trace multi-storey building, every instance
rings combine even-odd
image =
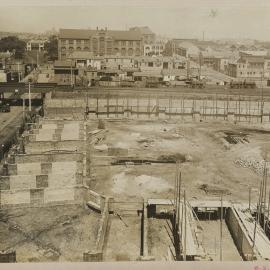
[[[230,75],[237,78],[250,79],[261,79],[270,78],[270,57],[247,56],[242,56],[234,65],[230,65],[230,70],[227,71],[231,74],[228,75]]]
[[[138,32],[142,35],[143,41],[143,45],[148,45],[146,44],[150,45],[154,44],[156,41],[156,34],[153,32],[151,30],[148,26],[145,26],[141,27],[133,27],[128,30],[132,31],[136,31]]]
[[[95,30],[71,29],[60,29],[58,41],[58,56],[60,60],[66,59],[68,55],[75,51],[82,51],[92,52],[96,56],[114,55],[129,56],[139,56],[143,54],[142,35],[137,31],[119,31],[103,29],[97,29]]]
[[[26,47],[27,51],[32,51],[34,50],[39,51],[43,51],[44,49],[45,44],[46,40],[30,40],[28,41],[27,42]]]
[[[150,56],[155,55],[160,56],[162,55],[165,48],[165,43],[163,42],[156,42],[152,44],[148,44],[144,45],[144,55],[146,56]]]

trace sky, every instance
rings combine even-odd
[[[240,39],[247,38],[270,41],[270,0],[7,0],[0,0],[0,31],[25,32],[29,32],[40,33],[53,28],[57,30],[60,28],[87,28],[106,27],[109,29],[115,29],[124,30],[134,26],[148,26],[157,34],[163,35],[172,38],[202,38],[204,32],[205,39],[220,39],[225,38]]]

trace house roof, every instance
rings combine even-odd
[[[136,31],[131,31],[111,30],[100,30],[80,29],[60,29],[59,32],[59,38],[64,39],[88,39],[92,36],[96,35],[101,31],[106,31],[108,35],[113,37],[116,40],[141,40],[142,36],[140,32]]]

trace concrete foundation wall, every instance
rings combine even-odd
[[[34,175],[13,175],[15,176],[10,176],[10,188],[11,190],[16,189],[27,189],[36,188],[36,176]]]
[[[83,154],[81,153],[58,153],[48,154],[44,153],[46,154],[24,154],[14,155],[14,163],[21,163],[40,162],[51,162],[70,161],[82,161],[83,157]]]
[[[61,141],[55,142],[29,142],[29,143],[25,145],[25,150],[27,154],[42,153],[52,151],[73,151],[82,152],[84,148],[84,142],[78,141],[73,141]]]
[[[1,205],[8,205],[25,204],[30,204],[30,190],[3,190],[2,189],[0,199],[1,197]]]
[[[237,215],[234,209],[230,208],[229,208],[227,212],[226,218],[226,222],[229,229],[236,245],[239,252],[245,260],[251,260],[252,254],[252,244],[248,237],[245,233],[244,229],[241,225],[241,222],[237,216]]]
[[[41,171],[41,167],[40,163],[36,163],[32,162],[34,163],[21,163],[17,164],[17,175],[37,175],[42,174]]]
[[[65,189],[45,189],[44,192],[44,203],[54,202],[65,201],[73,201],[75,198],[75,193],[73,188],[69,189],[67,188]]]
[[[48,176],[48,185],[50,188],[54,188],[67,187],[76,185],[76,176],[75,174],[71,174],[67,173],[68,174],[52,174]]]

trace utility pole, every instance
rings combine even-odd
[[[184,254],[183,258],[185,262],[186,260],[186,246],[187,234],[186,236],[187,230],[187,216],[186,201],[186,193],[184,189],[184,217],[185,215],[184,220]]]
[[[222,246],[223,230],[222,226],[223,218],[223,194],[221,194],[221,202],[220,217],[220,261],[222,261]]]
[[[263,85],[263,81],[264,67],[261,75],[261,124],[263,121],[263,114],[264,106],[264,102],[263,98],[264,100]]]
[[[17,61],[17,65],[18,79],[19,83],[21,79],[20,78],[19,64]]]
[[[29,103],[29,112],[31,112],[31,83],[29,79],[28,91]]]

